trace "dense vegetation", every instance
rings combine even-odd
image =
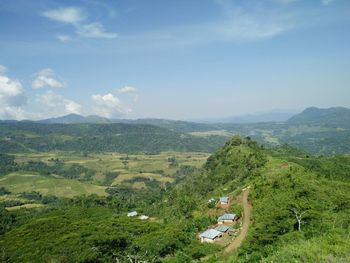
[[[157,153],[162,151],[205,152],[211,152],[222,145],[226,138],[218,136],[198,137],[165,129],[150,125],[132,124],[48,124],[44,124],[29,122],[6,122],[0,124],[0,152],[9,153],[37,151],[44,152],[56,150],[69,151],[102,152],[112,152],[135,153],[139,152],[148,153]]]
[[[3,249],[3,260],[14,262],[26,262],[30,261],[43,262],[51,261],[62,262],[115,262],[117,257],[122,263],[132,258],[147,262],[188,262],[204,257],[207,262],[348,262],[350,258],[349,232],[350,220],[350,183],[349,178],[350,156],[321,157],[311,155],[287,145],[272,149],[266,149],[249,138],[242,139],[236,136],[215,152],[207,161],[201,170],[187,165],[179,167],[175,174],[177,179],[166,187],[152,186],[140,189],[133,189],[124,185],[107,187],[108,196],[82,196],[71,198],[60,198],[33,193],[22,193],[17,199],[21,201],[41,203],[42,207],[34,209],[9,210],[1,207],[1,228],[0,245]],[[253,207],[252,220],[247,237],[239,249],[227,257],[222,256],[220,246],[200,244],[196,236],[198,232],[204,230],[215,221],[207,202],[210,197],[218,198],[223,195],[236,196],[247,186],[251,187],[249,199]],[[5,173],[11,173],[12,169],[20,169],[29,163],[18,164],[8,155],[3,155],[5,160],[1,164]],[[54,161],[49,165],[33,163],[37,173],[52,171],[46,169],[58,169]],[[126,217],[126,213],[134,210],[152,217],[147,221]],[[120,175],[111,172],[105,179],[106,184]],[[169,166],[177,165],[177,158],[168,157]],[[1,187],[0,192],[2,196],[11,195],[7,189]],[[242,209],[235,204],[231,207],[240,215]],[[88,173],[90,170],[78,170],[83,173]],[[136,176],[136,180],[145,180]],[[62,166],[69,171],[69,166]]]

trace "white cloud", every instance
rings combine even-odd
[[[129,86],[125,86],[116,90],[120,93],[137,93],[137,89],[134,87]]]
[[[118,35],[115,33],[105,31],[103,24],[99,22],[94,22],[90,23],[86,22],[86,18],[83,13],[81,9],[73,7],[69,7],[67,8],[62,8],[51,10],[45,11],[42,15],[52,20],[74,26],[76,34],[79,36],[87,38],[103,38],[110,39],[117,38]],[[62,34],[55,36],[59,41],[64,42],[71,40],[69,36]]]
[[[107,118],[119,117],[123,115],[127,114],[131,112],[130,108],[122,104],[118,97],[117,97],[110,93],[103,95],[98,94],[96,95],[92,95],[91,98],[93,100],[94,104],[94,113]]]
[[[138,100],[138,93],[137,95],[138,91],[137,88],[129,86],[124,86],[124,87],[117,89],[117,92],[121,94],[128,94],[132,96],[135,102],[136,101]]]
[[[92,38],[108,38],[112,39],[113,38],[117,38],[118,35],[116,33],[112,33],[106,32],[102,24],[98,22],[88,24],[80,25],[77,28],[77,34],[83,37]]]
[[[49,91],[41,95],[37,95],[37,96],[36,100],[41,111],[41,114],[38,115],[37,118],[42,118],[62,115],[69,114],[73,113],[80,114],[81,105],[72,100],[66,98],[52,91]]]
[[[7,70],[4,66],[0,65],[0,118],[7,119],[24,119],[24,113],[21,107],[26,104],[27,98],[24,93],[22,85],[20,81],[12,79],[6,75]]]
[[[36,89],[41,88],[61,88],[65,86],[65,84],[61,81],[57,80],[57,78],[53,70],[49,68],[47,68],[40,71],[36,74],[36,77],[32,83],[32,87]]]
[[[76,25],[85,19],[82,10],[78,8],[72,7],[68,7],[66,8],[60,8],[43,12],[43,16],[44,16],[52,20],[53,20],[64,23]]]
[[[258,1],[248,3],[239,5],[231,2],[223,2],[219,3],[226,17],[227,18],[220,23],[215,23],[207,28],[209,34],[217,38],[225,40],[256,40],[273,37],[291,29],[295,26],[290,19],[290,15],[283,12],[277,7],[270,7],[264,6]],[[286,4],[297,1],[298,0],[277,0],[278,2]]]
[[[335,0],[322,0],[322,4],[325,5],[329,5],[335,2]]]
[[[56,35],[56,39],[57,39],[61,42],[65,43],[71,41],[72,39],[69,35],[59,34],[60,35]]]

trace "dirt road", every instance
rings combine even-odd
[[[226,247],[224,251],[224,255],[227,255],[231,253],[239,247],[246,236],[249,228],[251,212],[252,207],[250,203],[249,205],[248,198],[249,192],[249,188],[246,188],[243,193],[242,198],[242,203],[244,211],[243,218],[243,225],[238,236],[234,239],[232,243],[231,243]]]

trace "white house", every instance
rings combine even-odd
[[[130,211],[127,215],[128,217],[132,217],[137,216],[138,213],[135,211],[131,212]]]
[[[149,217],[145,215],[142,215],[138,217],[140,220],[145,220],[149,219]]]
[[[223,235],[223,233],[214,229],[209,229],[204,232],[200,234],[200,238],[202,243],[205,242],[209,243],[213,243],[216,239],[222,237]]]

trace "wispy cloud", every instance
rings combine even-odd
[[[275,37],[296,28],[298,22],[296,17],[288,10],[287,5],[282,5],[277,3],[273,0],[267,1],[257,1],[253,0],[248,2],[242,1],[233,1],[217,0],[213,1],[219,10],[220,14],[219,18],[211,21],[205,21],[201,23],[192,24],[188,24],[184,26],[175,26],[156,31],[151,31],[136,35],[124,37],[120,39],[127,39],[136,43],[142,42],[146,45],[155,46],[169,45],[188,46],[216,42],[245,42],[258,41]],[[285,3],[292,1],[290,0],[280,0]]]
[[[62,34],[58,34],[60,35],[56,35],[56,39],[57,39],[61,42],[66,43],[72,40],[72,37],[68,35]]]
[[[67,7],[63,8],[60,8],[46,11],[42,13],[43,16],[54,21],[66,24],[73,26],[77,35],[82,37],[91,38],[101,38],[112,39],[117,37],[118,35],[114,33],[106,31],[104,27],[101,22],[87,22],[87,18],[84,12],[80,8],[74,7]],[[65,35],[61,34],[56,36],[57,39],[62,42],[68,42],[72,37]]]
[[[139,97],[138,94],[138,89],[134,87],[128,86],[124,86],[124,87],[117,89],[117,92],[121,94],[128,94],[132,96],[135,102],[136,101],[137,101]]]
[[[43,16],[56,21],[69,24],[77,25],[84,20],[85,20],[85,17],[81,9],[73,7],[68,7],[66,8],[61,8],[50,10],[43,12]]]
[[[95,23],[81,25],[78,27],[77,28],[77,34],[83,37],[92,38],[103,38],[112,39],[117,37],[118,36],[116,33],[112,33],[106,32],[102,24],[98,22],[93,22]]]
[[[325,5],[330,5],[334,3],[336,1],[334,0],[322,0],[322,4]]]
[[[37,73],[35,78],[33,82],[32,83],[32,87],[36,89],[41,88],[61,88],[65,86],[64,82],[61,81],[57,79],[57,77],[52,69],[48,68],[42,70]]]

